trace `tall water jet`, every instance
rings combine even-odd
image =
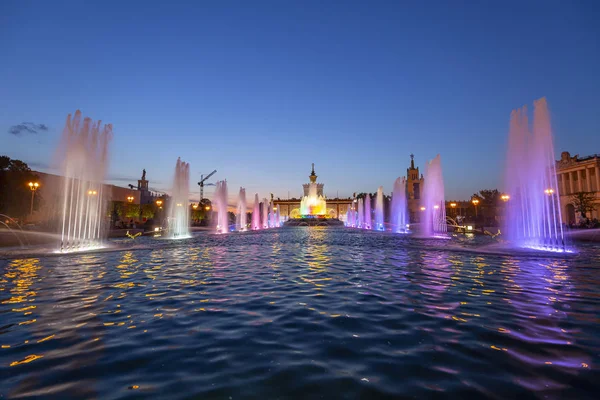
[[[260,230],[261,228],[260,206],[258,194],[255,194],[254,207],[253,206],[252,221],[252,229],[255,230]]]
[[[362,198],[359,198],[357,204],[357,219],[358,219],[357,223],[357,227],[360,228],[364,228],[365,223],[364,212],[364,202]]]
[[[269,214],[269,204],[268,200],[264,197],[262,204],[262,224],[263,228],[269,228],[269,218],[268,220]]]
[[[447,233],[447,228],[445,208],[445,197],[444,184],[442,172],[440,155],[438,154],[434,159],[427,163],[426,168],[422,207],[424,207],[421,212],[423,217],[421,219],[421,234],[428,237],[434,236]]]
[[[246,193],[244,188],[240,187],[238,201],[237,209],[236,224],[236,231],[246,231],[247,227],[247,212],[246,197]]]
[[[384,187],[380,186],[377,191],[376,197],[375,210],[375,223],[373,229],[382,231],[385,230],[384,225],[384,199],[383,188]]]
[[[354,202],[348,206],[348,209],[346,215],[346,226],[349,227],[355,227],[356,225],[356,212],[354,209]]]
[[[62,219],[60,252],[87,250],[102,247],[102,241],[105,235],[105,225],[104,220],[106,201],[103,185],[108,163],[108,149],[112,136],[112,125],[108,124],[101,127],[101,121],[93,121],[87,117],[82,120],[81,110],[77,110],[72,118],[71,113],[67,117],[61,141],[57,153],[57,157],[62,163],[61,170],[64,177],[62,205]]]
[[[507,216],[505,226],[506,237],[518,246],[552,251],[566,251],[561,215],[555,165],[553,140],[548,107],[545,97],[534,102],[534,113],[533,132],[530,133],[526,107],[514,110],[511,114],[508,153],[505,178],[505,185],[510,199],[507,203]]]
[[[215,199],[214,203],[217,208],[217,216],[216,229],[217,233],[226,233],[229,231],[228,210],[228,200],[227,181],[223,180],[216,183],[215,194]]]
[[[183,162],[179,157],[176,164],[168,215],[169,231],[171,238],[185,238],[190,237],[189,223],[190,211],[188,206],[189,204],[189,163]]]
[[[407,233],[409,223],[407,207],[406,188],[406,181],[404,177],[400,178],[397,178],[394,184],[394,188],[392,198],[391,213],[390,220],[393,231],[399,233]]]
[[[364,204],[364,224],[363,228],[366,229],[371,229],[372,227],[372,218],[371,199],[370,194],[367,193],[365,197]]]
[[[275,219],[276,227],[280,227],[281,225],[281,219],[280,210],[278,206],[275,215]]]

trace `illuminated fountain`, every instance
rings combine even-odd
[[[252,221],[252,229],[255,230],[260,230],[261,228],[260,207],[259,199],[259,195],[255,193],[254,208],[253,206]]]
[[[77,110],[72,118],[70,113],[67,118],[61,142],[57,152],[58,159],[62,162],[62,174],[65,178],[64,183],[62,201],[62,218],[60,251],[65,252],[90,250],[103,247],[103,239],[105,235],[104,217],[106,209],[106,194],[103,190],[103,183],[107,168],[108,149],[112,136],[112,125],[108,124],[101,127],[101,121],[93,121],[87,117],[82,120],[81,111]]]
[[[175,239],[186,238],[190,237],[189,223],[190,211],[188,206],[189,202],[189,163],[183,162],[179,157],[177,160],[168,214],[169,229],[169,236]]]
[[[262,204],[262,227],[266,229],[269,228],[269,204],[268,200],[264,197]]]
[[[375,223],[373,229],[382,231],[385,230],[384,225],[384,199],[383,188],[384,187],[380,186],[377,191],[376,197],[375,208]]]
[[[447,227],[445,210],[444,189],[444,184],[442,172],[440,155],[438,155],[426,165],[425,181],[423,195],[423,201],[421,209],[422,214],[420,230],[421,235],[428,237],[444,237],[447,232]]]
[[[246,197],[246,193],[244,188],[240,187],[239,194],[237,209],[236,222],[236,231],[247,231],[247,212]]]
[[[390,220],[393,231],[399,233],[408,233],[409,222],[407,206],[406,189],[406,181],[404,177],[400,178],[397,178],[394,184],[394,188],[392,197],[391,214]]]
[[[370,194],[367,193],[364,200],[364,217],[363,228],[366,229],[371,229],[372,227],[372,216],[371,201]]]
[[[323,196],[317,194],[317,184],[311,182],[309,187],[309,191],[307,196],[305,196],[301,199],[300,212],[302,216],[325,216],[327,212],[326,205],[326,201]]]
[[[362,198],[359,198],[357,204],[357,227],[359,228],[363,228],[365,227],[364,208],[364,202]]]
[[[529,127],[526,107],[512,111],[511,116],[505,182],[510,199],[507,203],[507,214],[505,232],[508,239],[517,246],[559,252],[566,251],[559,199],[559,193],[556,175],[553,142],[548,107],[545,97],[534,102],[534,120],[532,133]]]
[[[356,227],[357,221],[356,210],[355,212],[354,205],[354,201],[348,208],[348,209],[346,217],[346,226],[349,227]]]
[[[228,198],[227,181],[223,180],[216,183],[214,204],[216,205],[217,209],[217,214],[216,229],[217,233],[226,233],[229,231],[228,212]]]
[[[275,222],[277,227],[280,227],[281,225],[281,218],[280,211],[279,207],[277,207],[275,215]]]

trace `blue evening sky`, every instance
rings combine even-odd
[[[214,180],[227,178],[231,194],[246,186],[249,200],[259,191],[261,197],[299,195],[313,163],[328,196],[350,196],[352,192],[375,191],[380,184],[390,193],[394,179],[405,174],[411,152],[423,172],[425,161],[441,153],[448,199],[467,199],[478,189],[501,187],[510,111],[545,95],[551,108],[557,155],[563,150],[582,155],[600,152],[600,2],[544,0],[506,1],[160,1],[4,1],[0,1],[0,153],[23,160],[44,171],[50,164],[67,114],[81,108],[84,115],[114,124],[109,178],[122,186],[136,181],[145,167],[152,187],[168,191],[177,156],[191,163],[191,191],[196,191],[199,175],[217,169]],[[45,133],[12,135],[8,129],[25,121],[49,126]]]

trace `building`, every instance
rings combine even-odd
[[[63,176],[36,171],[33,172],[39,177],[40,191],[42,198],[40,206],[28,219],[29,222],[37,223],[49,221],[58,218],[62,215],[64,182]],[[165,201],[166,196],[149,190],[145,169],[142,176],[138,183],[137,187],[130,184],[128,188],[107,184],[102,184],[101,188],[103,195],[107,202],[114,203],[121,202],[140,206],[148,204],[153,204],[160,199]],[[107,209],[107,218],[111,211]],[[111,205],[106,205],[110,209]]]
[[[408,208],[410,221],[413,222],[418,221],[420,209],[420,201],[422,192],[424,185],[424,181],[423,174],[419,173],[419,168],[415,166],[413,153],[410,156],[411,161],[410,166],[407,170],[406,175],[407,197]]]
[[[309,177],[309,183],[303,184],[303,196],[306,197],[310,195],[310,188],[316,186],[316,196],[321,196],[326,199],[326,213],[328,217],[333,218],[344,219],[347,212],[353,201],[352,198],[341,199],[337,198],[332,199],[328,199],[323,195],[324,183],[317,183],[317,176],[314,169],[314,164],[312,164],[312,171]],[[295,198],[284,200],[278,198],[273,200],[274,206],[278,209],[281,217],[284,221],[290,218],[297,218],[301,216],[301,198]]]
[[[560,200],[562,219],[565,224],[577,223],[578,217],[572,202],[572,195],[579,192],[589,192],[594,194],[596,209],[587,215],[590,218],[596,218],[600,219],[600,155],[597,154],[581,158],[577,155],[571,157],[570,152],[562,152],[560,160],[556,161],[556,169]]]

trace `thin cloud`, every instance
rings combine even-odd
[[[15,136],[21,136],[25,134],[37,134],[41,132],[45,132],[48,131],[48,126],[44,124],[37,124],[29,122],[23,122],[23,123],[9,127],[8,133]]]

